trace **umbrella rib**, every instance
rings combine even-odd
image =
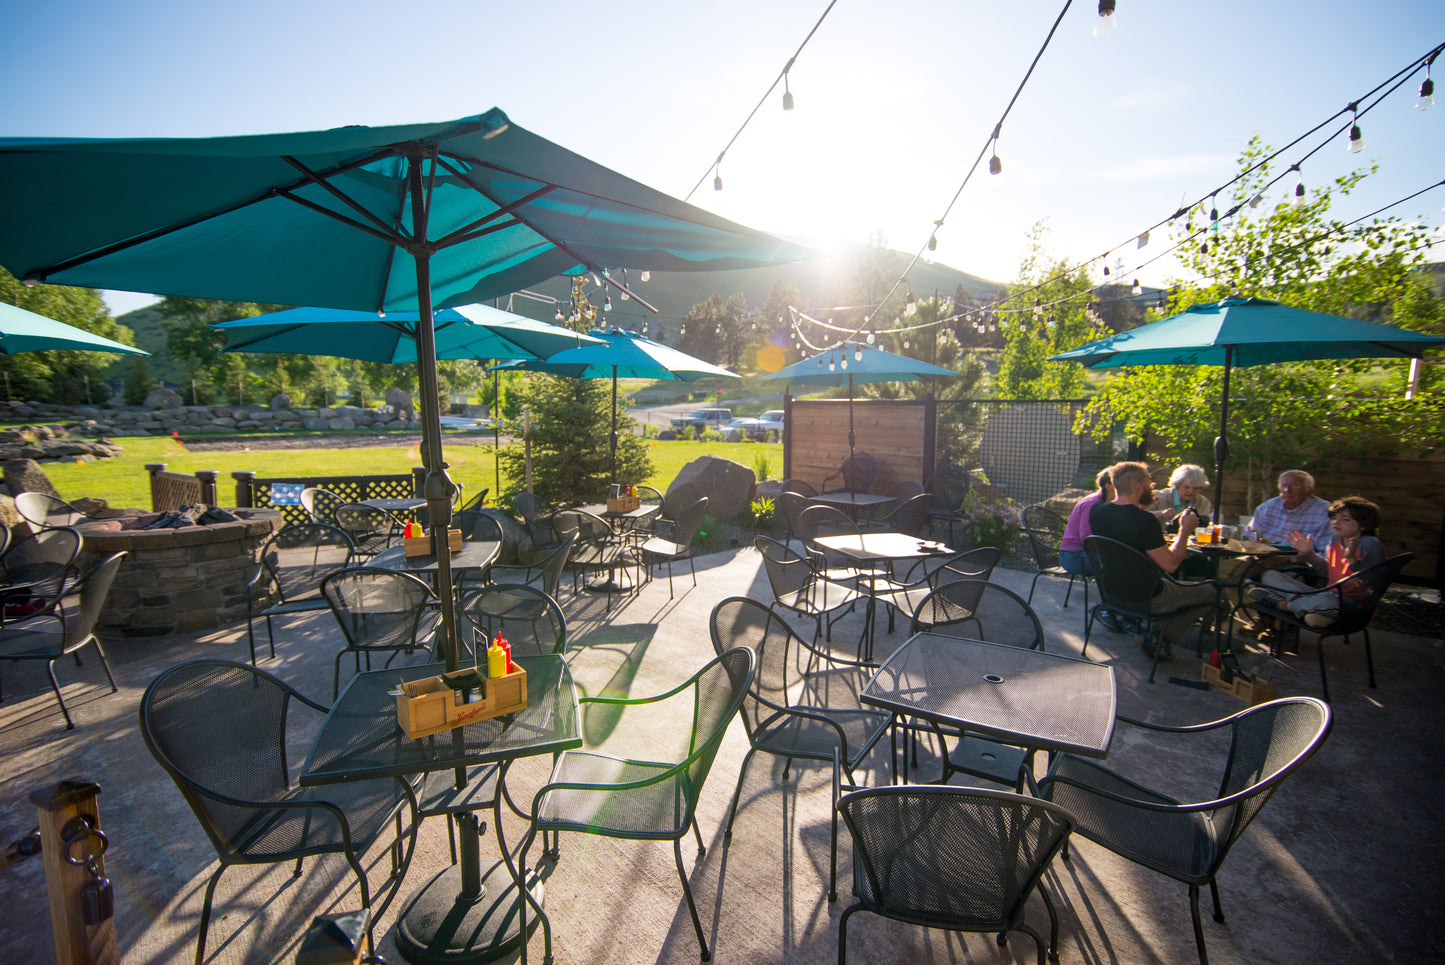
[[[325,176],[311,170],[294,156],[283,155],[282,159],[302,173],[308,181],[319,187],[375,225],[376,229],[369,228],[360,222],[342,215],[292,193],[295,186],[280,190],[281,194],[289,200],[367,233],[396,246],[405,247],[411,239],[396,226],[389,224],[329,182],[328,178],[360,165],[351,165],[328,172]],[[374,154],[366,163],[395,155],[396,151]]]

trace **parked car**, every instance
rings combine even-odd
[[[738,430],[745,435],[760,441],[765,440],[770,432],[775,432],[781,435],[783,424],[784,410],[769,410],[756,417],[740,417],[733,420],[729,428]]]
[[[686,428],[693,428],[697,430],[712,429],[719,430],[732,423],[733,417],[730,408],[699,408],[684,417],[670,419],[673,430],[680,430]]]
[[[758,427],[765,431],[776,431],[780,433],[784,426],[784,419],[785,411],[781,409],[764,411],[758,418]]]

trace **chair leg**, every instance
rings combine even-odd
[[[211,877],[205,890],[199,926],[199,933],[196,957],[196,965],[202,965],[204,958],[204,953],[215,888],[222,874],[227,866],[222,863]]]
[[[839,750],[835,746],[833,754],[833,778],[831,819],[830,857],[830,885],[828,895],[829,902],[836,902],[837,894],[836,887],[837,865],[838,809],[838,803],[840,795],[840,769]]]
[[[74,726],[65,704],[58,681],[54,669],[55,659],[47,660],[47,672],[49,676],[51,684],[66,722],[66,729],[73,729]]]
[[[253,622],[253,618],[248,612],[247,625],[247,636],[250,653],[250,658],[252,666],[256,666],[255,646]]]
[[[1225,916],[1223,912],[1217,882],[1211,878],[1210,883],[1211,895],[1214,907],[1214,920],[1221,924],[1225,922]]]
[[[108,657],[101,642],[98,637],[92,636],[91,641],[95,646],[99,655],[104,670],[110,683],[113,693],[117,692],[118,688],[115,681],[109,664]]]
[[[1199,957],[1200,965],[1208,965],[1207,954],[1199,905],[1199,889],[1197,885],[1189,885],[1191,913]]]
[[[1371,645],[1368,627],[1364,627],[1362,630],[1366,655],[1369,685],[1372,689],[1376,687]]]
[[[739,803],[742,785],[749,765],[757,748],[750,748],[742,763],[731,806],[724,836],[730,839]]]
[[[1328,690],[1327,675],[1325,656],[1325,637],[1320,635],[1317,639],[1317,649],[1318,661],[1320,669],[1323,698],[1326,703],[1330,703],[1330,699]]]
[[[1036,585],[1042,573],[1036,573],[1032,580],[1029,594],[1026,602],[1031,605],[1033,595],[1035,591]]]
[[[1036,886],[1050,916],[1050,936],[1047,954],[1050,961],[1057,963],[1059,959],[1058,946],[1058,919],[1054,905],[1047,891],[1040,880]]]
[[[855,904],[845,910],[840,920],[839,929],[838,965],[846,965],[846,935],[848,920],[851,915],[856,911],[860,910],[860,905]]]
[[[1076,576],[1077,574],[1070,573],[1068,586],[1066,589],[1066,596],[1064,602],[1063,600],[1062,608],[1067,608]]]
[[[683,866],[680,845],[680,838],[675,838],[673,843],[676,864],[686,900],[693,922],[701,951],[701,960],[706,962],[711,960],[711,955],[707,945],[702,926],[695,905],[687,875]]]
[[[359,884],[362,900],[362,907],[369,912],[371,903],[369,889],[364,869],[354,854],[347,852],[346,858],[357,878]],[[367,943],[368,955],[375,960],[374,933],[374,916],[368,914]]]

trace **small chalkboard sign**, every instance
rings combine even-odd
[[[273,506],[301,506],[301,496],[304,486],[299,483],[273,483],[270,488],[270,501]]]

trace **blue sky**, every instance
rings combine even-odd
[[[442,0],[426,4],[297,0],[215,4],[165,1],[8,3],[0,43],[0,136],[207,136],[445,120],[501,106],[516,123],[679,198],[705,179],[691,201],[744,224],[821,244],[882,234],[891,247],[916,252],[947,206],[1062,6],[1062,2],[950,0],[839,0],[791,70],[794,111],[783,112],[779,87],[722,161],[723,192],[712,190],[711,164],[828,4],[825,0],[740,0],[711,4],[657,0],[507,4]],[[1445,3],[1403,0],[1359,4],[1325,0],[1214,0],[1208,3],[1118,0],[1118,29],[1106,39],[1092,37],[1096,2],[1076,0],[1007,121],[998,146],[1004,173],[975,175],[950,214],[932,258],[999,281],[1015,275],[1030,226],[1044,219],[1051,252],[1078,261],[1118,249],[1128,269],[1152,250],[1123,246],[1134,234],[1233,176],[1235,158],[1253,133],[1281,147],[1445,39]],[[1361,120],[1367,150],[1351,156],[1342,137],[1303,165],[1306,184],[1321,184],[1361,164],[1378,163],[1381,171],[1336,210],[1346,221],[1445,179],[1445,90],[1431,112],[1414,110],[1419,75]],[[1437,188],[1393,213],[1441,226],[1445,188]],[[1162,283],[1175,269],[1165,261],[1144,272],[1145,283]],[[117,313],[148,299],[108,296]]]

